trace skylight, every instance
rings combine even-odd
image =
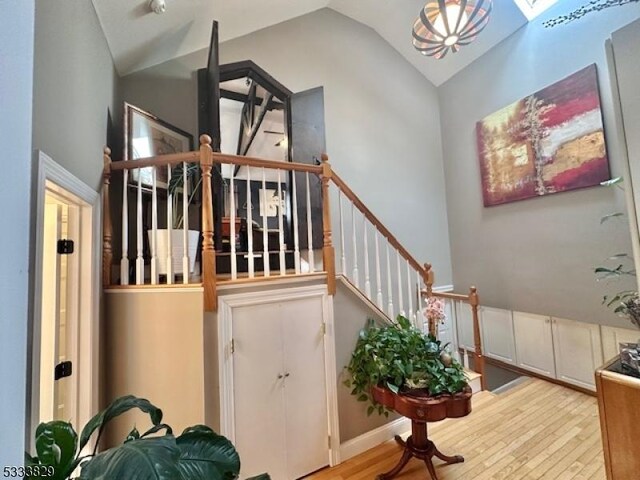
[[[559,0],[513,0],[529,21],[530,21],[545,11],[557,2]]]

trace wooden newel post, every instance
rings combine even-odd
[[[332,169],[327,155],[323,153],[322,158],[322,172],[321,176],[322,188],[323,216],[323,268],[327,275],[327,286],[329,295],[334,295],[336,291],[335,250],[332,243],[332,232],[329,189],[329,185],[332,175]]]
[[[428,263],[425,263],[424,268],[424,281],[426,289],[427,300],[433,296],[434,273],[432,269],[432,265]],[[428,328],[429,334],[435,337],[437,336],[437,326],[435,322],[431,319],[429,319]]]
[[[212,182],[213,152],[211,146],[212,140],[210,136],[203,134],[200,138],[200,162],[202,178],[202,234],[203,238],[202,245],[202,279],[204,291],[204,308],[206,312],[213,312],[217,311],[216,273],[216,255],[213,237],[214,231],[213,208]]]
[[[103,210],[103,260],[102,271],[103,288],[111,286],[111,271],[113,258],[112,241],[112,225],[110,205],[110,192],[111,170],[111,151],[109,147],[104,147],[104,151],[103,160],[104,164],[103,173],[103,183],[102,198],[103,202],[102,206]]]
[[[476,286],[471,286],[469,296],[469,301],[472,311],[473,324],[474,344],[474,357],[475,369],[481,376],[481,386],[482,390],[486,390],[485,364],[482,350],[481,333],[479,315],[479,299]]]

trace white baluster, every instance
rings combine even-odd
[[[346,261],[345,242],[344,228],[343,215],[343,195],[341,190],[338,190],[339,206],[340,233],[341,253],[341,273],[346,276],[348,276],[347,269]]]
[[[375,247],[376,269],[376,275],[377,297],[377,306],[383,311],[383,298],[382,293],[381,270],[380,260],[379,241],[379,233],[376,227],[375,232]]]
[[[404,309],[404,304],[402,284],[401,265],[400,256],[400,252],[396,250],[396,256],[397,278],[398,300],[398,304],[399,310],[401,315],[406,317],[406,313]]]
[[[278,201],[278,218],[279,248],[279,252],[280,274],[282,276],[286,275],[286,261],[285,254],[284,231],[283,217],[282,198],[281,176],[281,172],[278,168],[277,172],[278,188],[277,187]]]
[[[138,169],[137,201],[137,220],[136,224],[137,228],[137,238],[136,236],[137,244],[136,273],[136,284],[140,285],[144,284],[144,269],[143,246],[143,241],[142,208],[142,170]]]
[[[417,309],[416,316],[417,326],[424,332],[428,330],[428,327],[426,327],[426,319],[424,315],[425,309],[426,307],[424,299],[421,292],[422,288],[422,278],[419,272],[416,271],[416,284],[418,293],[417,300]]]
[[[266,178],[265,168],[262,167],[262,217],[263,243],[263,252],[264,276],[269,278],[270,274],[270,269],[268,241],[268,233],[267,210]]]
[[[151,262],[150,266],[151,274],[151,285],[157,285],[159,280],[157,260],[157,229],[158,225],[157,212],[157,170],[155,166],[151,167],[152,175],[152,222],[151,247]]]
[[[253,219],[251,195],[251,182],[250,167],[247,167],[247,177],[246,181],[247,189],[246,203],[247,219],[248,250],[248,272],[249,278],[254,278],[255,275],[254,270],[253,238]]]
[[[464,368],[468,370],[470,367],[469,368],[470,363],[469,358],[469,353],[467,349],[465,348],[463,348],[463,364]]]
[[[306,199],[307,211],[306,215],[307,223],[308,253],[308,259],[310,271],[311,273],[315,272],[315,265],[313,245],[313,230],[312,221],[311,202],[310,185],[309,174],[310,173],[306,172]]]
[[[232,280],[237,280],[237,267],[236,244],[236,212],[235,181],[235,175],[234,173],[235,165],[231,165],[230,192],[230,221],[231,263],[231,274]]]
[[[365,216],[363,214],[363,221],[364,243],[364,254],[365,288],[365,294],[367,298],[372,299],[371,290],[370,274],[369,263],[368,238],[368,222]]]
[[[355,213],[356,211],[355,205],[352,201],[351,205],[352,207],[351,211],[352,227],[352,237],[353,259],[353,268],[352,277],[356,288],[360,288],[359,281],[358,259],[357,246]]]
[[[387,240],[386,251],[386,259],[387,287],[387,293],[388,299],[387,312],[389,317],[394,321],[394,313],[392,293],[392,278],[391,273],[390,250],[390,245]]]
[[[167,250],[166,255],[166,266],[167,284],[172,285],[174,282],[173,255],[172,235],[173,229],[173,197],[168,188],[167,195],[167,233],[166,246]],[[172,173],[172,169],[170,165],[167,168],[167,175],[168,181],[167,185],[171,184]]]
[[[411,269],[410,265],[409,260],[406,261],[407,285],[407,290],[409,306],[408,311],[407,318],[415,325],[415,317],[413,309],[413,294],[414,290],[413,290],[411,278]]]
[[[299,221],[298,216],[297,193],[297,187],[296,182],[297,172],[293,172],[292,174],[293,186],[292,184],[293,200],[293,217],[294,239],[294,257],[295,271],[296,275],[300,274],[301,270],[300,263],[299,236]]]
[[[123,190],[122,213],[122,256],[120,266],[120,281],[121,285],[129,285],[129,270],[128,247],[128,232],[128,186],[129,170],[123,170]]]
[[[182,268],[183,276],[183,284],[188,284],[189,282],[190,267],[189,248],[189,217],[188,219],[189,211],[189,194],[188,171],[188,166],[186,162],[183,162],[183,200],[182,204],[183,226],[183,270]]]

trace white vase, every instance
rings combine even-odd
[[[183,275],[183,259],[184,253],[183,230],[171,230],[172,235],[171,240],[172,252],[171,256],[174,275]],[[168,230],[164,229],[157,229],[157,257],[158,273],[161,275],[167,275],[168,243]],[[200,231],[189,230],[187,237],[188,241],[189,273],[193,273],[195,267],[195,263],[200,235]],[[152,245],[152,238],[153,232],[149,229],[148,234],[150,245]]]

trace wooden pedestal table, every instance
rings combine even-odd
[[[372,392],[375,400],[379,403],[410,419],[412,423],[412,433],[405,443],[398,435],[394,439],[405,449],[398,464],[390,471],[377,476],[377,480],[391,480],[399,474],[413,457],[423,460],[432,480],[438,480],[432,459],[436,457],[448,464],[452,464],[464,462],[464,458],[458,455],[454,456],[447,456],[440,452],[432,441],[428,439],[427,423],[439,421],[448,418],[459,418],[471,414],[471,390],[468,386],[463,392],[453,395],[445,395],[437,397],[415,396],[404,394],[395,394],[385,387],[375,387]]]

